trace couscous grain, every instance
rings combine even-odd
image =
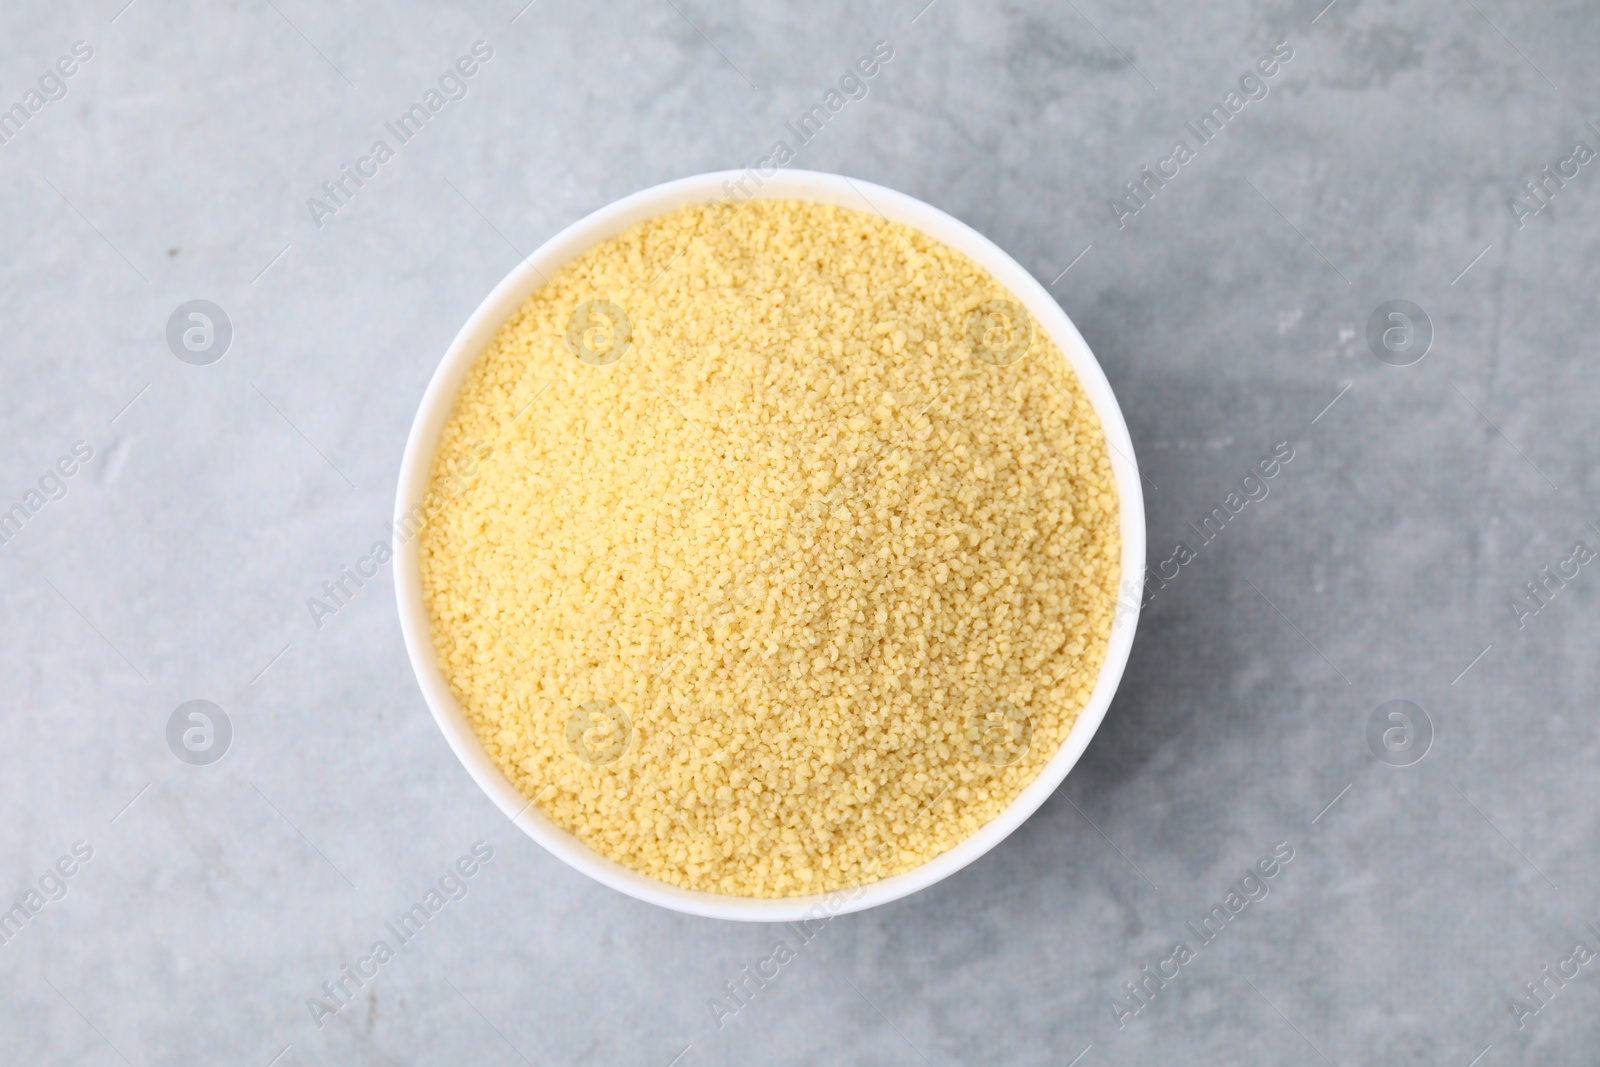
[[[1118,499],[1100,423],[1063,356],[1002,286],[964,256],[914,230],[854,210],[790,201],[753,201],[741,207],[691,207],[647,221],[590,250],[554,274],[499,331],[463,384],[438,446],[434,479],[443,506],[420,533],[421,575],[440,667],[489,754],[529,799],[597,852],[675,886],[765,898],[823,892],[905,871],[945,851],[999,814],[1055,754],[1094,687],[1109,638],[1119,578]]]

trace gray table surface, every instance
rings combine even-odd
[[[1523,184],[1600,142],[1600,6],[1504,0],[1183,5],[1095,0],[718,6],[705,0],[587,6],[555,0],[321,5],[302,0],[101,0],[0,9],[1,103],[29,116],[1,151],[0,506],[42,504],[1,550],[0,906],[24,903],[20,932],[0,946],[0,1059],[9,1064],[687,1064],[1594,1063],[1600,1033],[1596,973],[1574,944],[1600,949],[1596,618],[1600,567],[1585,566],[1536,612],[1512,607],[1528,582],[1600,540],[1600,449],[1596,449],[1600,162],[1511,208]],[[1104,363],[1145,469],[1152,565],[1189,540],[1199,553],[1147,607],[1125,681],[1097,738],[1061,790],[1002,847],[930,891],[829,925],[732,1017],[707,1006],[785,931],[676,916],[590,883],[515,831],[472,783],[436,729],[406,663],[387,569],[319,630],[304,602],[384,534],[403,443],[424,384],[460,323],[524,252],[611,199],[676,176],[754,163],[880,39],[895,56],[794,160],[902,189],[966,220],[1046,282]],[[494,54],[430,122],[319,228],[306,205],[480,39]],[[307,1005],[481,839],[495,851],[467,888],[319,1027]],[[168,750],[168,717],[192,698],[219,704],[234,730],[225,759],[192,767]],[[223,307],[234,335],[221,361],[191,366],[168,350],[168,316],[194,298]],[[1387,765],[1368,743],[1369,720],[1392,699],[1423,708],[1433,741],[1420,762]],[[1432,348],[1413,366],[1368,343],[1368,318],[1391,299],[1421,306]],[[1188,929],[1282,841],[1295,856],[1208,946]],[[1208,145],[1187,130],[1282,38],[1294,53]],[[1295,457],[1209,545],[1191,530],[1280,441]],[[1120,224],[1109,200],[1183,138],[1196,154]],[[1123,989],[1183,940],[1196,952],[1135,1015]],[[58,483],[48,472],[81,441],[93,458]],[[48,76],[79,40],[93,50],[69,79]]]

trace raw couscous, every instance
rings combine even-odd
[[[440,438],[432,482],[441,506],[420,533],[421,578],[440,668],[489,754],[531,802],[597,852],[657,879],[690,889],[763,898],[825,892],[906,871],[947,850],[1002,812],[1055,754],[1093,690],[1109,639],[1119,580],[1119,506],[1103,432],[1066,359],[1005,288],[960,252],[873,214],[791,200],[689,207],[639,224],[563,266],[504,325],[467,376]]]

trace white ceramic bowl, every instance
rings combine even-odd
[[[676,911],[719,919],[777,922],[864,910],[926,888],[973,862],[1008,836],[1054,792],[1085,750],[1105,714],[1121,678],[1132,645],[1142,590],[1146,532],[1140,478],[1126,424],[1108,381],[1081,335],[1044,287],[999,247],[961,222],[912,197],[866,182],[823,173],[780,169],[754,193],[761,199],[796,199],[871,212],[910,226],[968,256],[1009,289],[1064,353],[1103,423],[1120,497],[1122,592],[1107,654],[1093,693],[1066,740],[1038,777],[998,817],[948,851],[910,871],[865,885],[826,894],[769,899],[748,898],[681,889],[636,872],[596,853],[529,804],[485,752],[439,670],[420,584],[416,536],[395,545],[394,573],[401,628],[414,671],[439,727],[472,777],[506,816],[553,855],[612,889]],[[397,493],[396,528],[427,492],[437,441],[461,384],[488,341],[546,277],[588,249],[639,222],[687,205],[728,197],[729,185],[749,172],[717,172],[673,181],[633,194],[595,212],[552,237],[494,288],[457,334],[427,387],[406,445]]]

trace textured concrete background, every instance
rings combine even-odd
[[[492,1064],[977,1063],[1592,1064],[1600,1031],[1595,963],[1534,1001],[1522,986],[1600,939],[1596,625],[1600,568],[1589,564],[1536,613],[1511,607],[1527,582],[1600,539],[1595,330],[1600,323],[1600,161],[1585,166],[1522,226],[1507,201],[1543,167],[1600,144],[1600,7],[1507,0],[1172,3],[808,3],[787,11],[686,0],[593,7],[563,1],[354,4],[95,0],[0,10],[1,104],[17,103],[81,39],[94,54],[1,150],[0,505],[20,504],[77,441],[94,454],[1,550],[0,901],[43,904],[0,950],[0,1061],[60,1064]],[[677,917],[588,883],[513,830],[471,783],[430,720],[402,650],[387,570],[319,631],[304,603],[384,533],[404,438],[424,385],[457,327],[520,255],[586,212],[656,181],[754,162],[880,38],[896,56],[795,161],[907,190],[981,229],[1048,284],[1097,352],[1122,401],[1145,472],[1154,565],[1280,441],[1296,458],[1149,604],[1124,686],[1091,749],[1057,795],[1001,848],[931,891],[833,924],[719,1031],[706,1004],[783,931]],[[305,205],[479,39],[494,56],[439,115],[320,230]],[[480,839],[495,853],[452,902],[321,1030],[306,1005]],[[1107,200],[1171,147],[1281,37],[1295,55],[1231,123],[1120,229]],[[1125,991],[1280,841],[1295,859],[1135,1016]],[[226,357],[206,367],[174,359],[163,333],[175,307],[201,297],[224,307],[235,331]],[[1422,306],[1436,335],[1426,359],[1403,369],[1375,359],[1365,333],[1373,309],[1396,298]],[[168,751],[167,719],[188,699],[216,701],[234,728],[226,759],[190,767]],[[1424,708],[1435,736],[1420,763],[1386,766],[1366,741],[1375,708],[1401,698]],[[61,882],[45,874],[80,841],[93,855]]]

